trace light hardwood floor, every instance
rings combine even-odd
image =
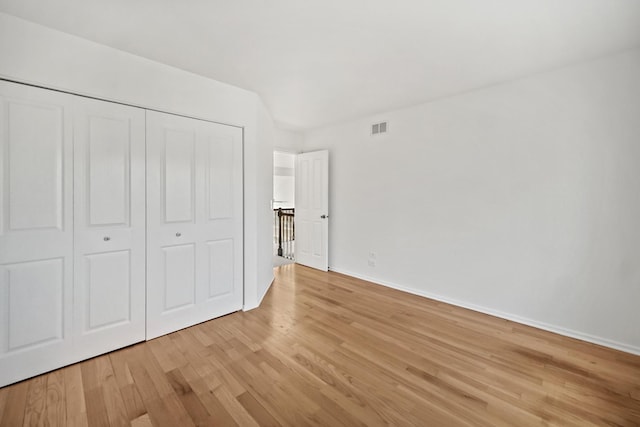
[[[0,426],[43,425],[111,425],[156,426],[231,425],[344,426],[417,425],[423,426],[640,425],[640,357],[619,352],[390,289],[339,274],[318,272],[295,264],[276,269],[276,280],[259,310],[233,314],[0,389]]]

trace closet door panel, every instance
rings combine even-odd
[[[86,312],[86,320],[85,331],[95,331],[107,327],[113,327],[129,323],[132,319],[131,295],[133,291],[131,279],[131,250],[126,250],[103,253],[96,253],[84,256],[85,279],[82,284],[84,285],[85,305],[82,310]]]
[[[207,136],[207,152],[206,177],[207,191],[206,195],[207,199],[207,220],[212,221],[220,219],[229,219],[234,217],[234,190],[237,190],[234,185],[235,177],[235,169],[237,166],[234,161],[234,142],[237,146],[238,141],[234,141],[234,137],[223,137]]]
[[[0,81],[0,386],[33,376],[63,365],[72,357],[72,253],[73,249],[72,232],[72,96]]]
[[[75,168],[74,190],[75,200],[75,284],[74,325],[75,347],[78,355],[90,357],[143,340],[145,336],[145,173],[145,115],[144,110],[111,103],[81,98],[75,100],[74,142]]]
[[[8,215],[8,229],[12,231],[41,229],[58,230],[62,229],[62,201],[63,197],[62,174],[62,167],[64,147],[62,112],[62,107],[55,105],[48,105],[11,101],[7,105],[7,117],[8,137],[6,146],[8,165],[7,183],[9,210]]]
[[[205,172],[205,202],[202,210],[204,214],[199,228],[204,239],[202,278],[202,309],[216,317],[240,309],[243,297],[243,284],[242,263],[243,259],[242,224],[242,130],[234,127],[211,124],[201,128],[201,139],[204,145],[203,167]]]
[[[195,292],[195,244],[187,244],[166,247],[162,247],[163,255],[164,279],[163,289],[164,301],[162,309],[163,314],[176,310],[192,307],[196,303]]]
[[[63,262],[61,258],[47,260],[31,261],[20,263],[2,265],[2,275],[6,278],[3,284],[3,293],[7,302],[6,321],[5,338],[3,348],[5,352],[34,349],[63,339],[64,323],[63,312],[64,300],[64,279]],[[31,321],[39,318],[48,320],[46,321]]]
[[[194,223],[195,170],[195,133],[189,130],[165,129],[163,137],[161,196],[164,198],[164,223]]]
[[[87,171],[79,177],[85,180],[84,187],[87,197],[85,209],[87,214],[86,225],[93,227],[113,225],[128,226],[130,222],[130,188],[131,184],[130,169],[131,164],[130,157],[132,147],[131,130],[131,120],[127,117],[100,116],[87,111],[80,111],[78,119],[85,122],[77,125],[79,132],[78,139],[76,143],[78,150],[84,157],[78,160],[84,161],[83,167]],[[90,103],[95,107],[117,109],[124,108],[101,103],[97,104]],[[79,101],[82,110],[90,102],[84,101]]]
[[[222,239],[224,240],[207,241],[208,257],[208,291],[207,300],[225,297],[233,294],[234,288],[234,243],[232,239]]]
[[[196,257],[197,249],[195,201],[198,193],[196,163],[197,156],[196,131],[187,118],[147,111],[147,330],[147,339],[180,329],[189,324],[196,323]]]
[[[147,228],[148,255],[147,272],[147,340],[240,309],[242,304],[242,130],[233,127],[155,112],[147,112]]]

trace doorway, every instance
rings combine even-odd
[[[295,230],[294,226],[295,206],[295,176],[296,154],[282,151],[274,151],[273,158],[273,196],[272,200],[273,220],[273,263],[274,267],[290,264],[294,263],[295,243]]]

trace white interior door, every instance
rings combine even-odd
[[[145,340],[145,113],[142,109],[77,97],[74,101],[74,243],[74,336],[75,356],[81,358],[89,357]]]
[[[233,127],[161,113],[148,111],[147,118],[147,340],[155,337],[241,309],[243,300],[242,191],[242,129]]]
[[[295,229],[295,259],[298,263],[324,271],[328,271],[328,150],[299,154],[297,158],[295,187],[296,185]]]
[[[0,81],[0,387],[67,364],[72,356],[73,225],[72,198],[72,96]]]

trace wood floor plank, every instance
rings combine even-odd
[[[258,424],[263,427],[278,427],[282,425],[247,391],[236,398]]]
[[[104,400],[109,420],[111,426],[128,426],[130,420],[126,406],[125,406],[121,388],[119,388],[113,375],[113,371],[109,369],[110,374],[104,381],[102,386],[104,395]]]
[[[174,425],[179,426],[191,427],[196,425],[192,418],[183,404],[178,395],[174,394],[166,395],[162,400],[163,404],[174,419],[177,421]]]
[[[25,416],[25,412],[27,401],[27,397],[29,385],[29,379],[11,386],[7,388],[7,398],[3,415],[0,424],[1,427],[7,427],[22,426]]]
[[[207,409],[213,421],[214,425],[224,427],[235,427],[239,425],[229,412],[218,399],[214,394],[213,390],[198,395],[198,398]]]
[[[46,375],[41,375],[28,380],[28,389],[26,405],[24,411],[24,426],[40,425],[44,424],[46,400],[46,394],[47,380]]]
[[[165,373],[182,366],[187,363],[183,353],[179,350],[175,343],[175,339],[169,335],[165,335],[147,342],[149,348],[155,357],[157,363]],[[172,335],[177,336],[181,333],[179,331]]]
[[[11,390],[7,387],[3,388],[0,388],[0,422],[2,419],[4,414],[4,410],[6,406],[6,403],[8,399],[9,390]]]
[[[145,402],[152,425],[156,427],[172,427],[181,425],[178,418],[180,415],[172,413],[171,406],[167,400],[162,398],[156,398],[156,399]],[[193,424],[189,418],[187,425],[193,426]]]
[[[90,389],[85,389],[85,397],[87,412],[87,419],[90,426],[102,427],[106,427],[110,425],[104,398],[104,392],[103,388],[98,386]]]
[[[118,386],[126,412],[128,420],[132,421],[142,417],[147,411],[137,386],[133,379],[129,365],[129,360],[131,353],[131,349],[124,349],[124,351],[114,352],[109,355],[117,386]],[[143,422],[145,420],[137,422]]]
[[[82,377],[81,366],[84,364],[76,364],[62,369],[65,385],[65,403],[66,421],[68,426],[79,427],[84,427],[88,425],[88,421],[86,411],[86,407]]]
[[[225,386],[217,387],[213,393],[217,399],[240,427],[259,427],[259,425],[255,419],[251,415],[240,403],[236,398]]]
[[[63,370],[58,370],[52,372],[47,375],[47,380],[45,412],[44,421],[44,425],[67,425],[66,414],[66,396],[64,374]]]
[[[167,376],[180,401],[194,424],[198,426],[205,426],[214,425],[213,419],[210,416],[206,408],[198,398],[196,394],[188,383],[179,369],[175,369],[167,373]]]
[[[147,427],[211,425],[222,426],[363,426],[412,425],[479,426],[605,425],[640,426],[640,356],[624,353],[406,293],[336,273],[318,271],[293,264],[276,269],[276,279],[259,308],[248,312],[239,312],[0,389],[0,426],[47,425],[89,426],[124,425]]]
[[[83,385],[85,392],[85,399],[87,407],[87,417],[91,425],[95,421],[101,425],[122,426],[129,425],[129,419],[124,404],[121,393],[116,381],[111,363],[111,359],[109,355],[104,355],[92,359],[82,364],[82,375]]]
[[[146,345],[137,347],[132,363],[139,372],[144,371],[143,376],[148,379],[150,383],[145,383],[145,392],[162,398],[175,394],[165,374],[153,353],[150,346]],[[138,387],[141,393],[144,401],[143,387]],[[132,376],[135,376],[132,370]]]

